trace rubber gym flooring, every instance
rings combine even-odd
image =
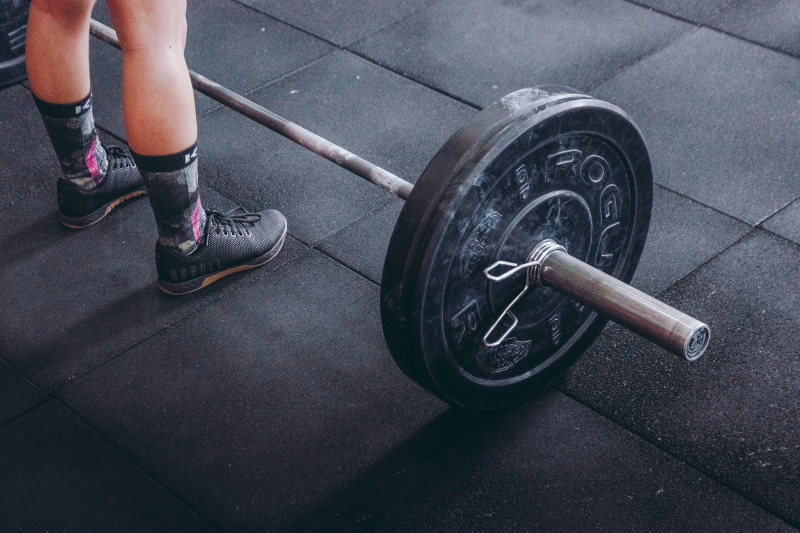
[[[0,90],[0,288],[0,531],[790,531],[800,526],[800,79],[800,5],[794,1],[613,0],[542,2],[531,0],[191,0],[187,57],[190,67],[413,182],[446,139],[474,112],[517,88],[540,84],[566,84],[621,106],[637,121],[649,144],[656,186],[650,235],[633,285],[709,322],[714,337],[705,357],[688,365],[618,326],[610,326],[555,386],[522,405],[499,413],[473,414],[450,408],[406,378],[390,359],[379,318],[380,279],[385,249],[403,202],[198,94],[202,193],[205,206],[277,207],[289,218],[289,235],[284,251],[267,267],[226,279],[193,296],[172,299],[158,292],[153,257],[155,226],[145,199],[128,204],[91,229],[75,232],[56,223],[57,164],[25,82]],[[120,52],[92,38],[94,112],[105,141],[123,143]],[[94,17],[109,22],[102,1]]]

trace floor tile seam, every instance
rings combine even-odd
[[[4,363],[15,373],[27,383],[27,384],[41,392],[47,393],[46,389],[42,388],[36,383],[19,368],[18,368],[14,362],[5,357],[0,355],[0,360]]]
[[[484,106],[455,93],[447,90],[432,83],[426,82],[409,74],[398,68],[393,67],[387,63],[384,63],[367,55],[347,47],[346,51],[382,69],[392,73],[414,84],[429,90],[435,93],[478,111],[482,110]]]
[[[636,438],[646,443],[672,458],[685,465],[689,468],[699,473],[716,484],[730,491],[770,515],[782,521],[791,527],[796,529],[800,529],[800,522],[795,523],[789,518],[776,511],[770,509],[744,493],[720,479],[701,465],[696,464],[657,442],[652,441],[645,435],[615,420],[609,415],[604,414],[591,405],[580,398],[562,389],[560,385],[555,385],[554,388],[569,398],[580,404]]]
[[[160,335],[166,331],[186,321],[207,310],[207,308],[218,304],[222,301],[230,297],[231,294],[236,294],[249,284],[246,279],[239,280],[243,283],[235,283],[230,286],[229,290],[222,292],[218,295],[210,300],[207,304],[200,306],[185,315],[121,349],[110,357],[96,365],[70,378],[68,382],[59,382],[51,388],[54,392],[72,384],[102,368],[133,350],[139,346]],[[224,199],[232,203],[237,203],[215,188],[207,185],[203,188],[211,190]],[[310,249],[312,248],[307,244],[287,231],[287,235]]]
[[[751,500],[707,473],[691,464],[664,448],[631,430],[595,409],[580,399],[562,390],[557,386],[553,386],[550,390],[573,401],[619,428],[624,432],[643,442],[701,474],[714,483],[730,491],[759,508],[771,516],[778,518],[792,527],[797,527],[789,521]],[[466,424],[454,433],[454,441],[434,446],[412,463],[404,464],[386,476],[378,486],[380,488],[392,481],[397,479],[406,471],[412,470],[423,462],[441,451],[454,450],[462,443],[473,435],[479,433],[482,428],[492,423],[494,419],[490,418],[481,422],[478,426]],[[312,519],[313,528],[308,531],[319,533],[325,531],[325,523],[335,522],[339,515],[346,512],[365,500],[369,495],[369,488],[365,488],[339,508]]]
[[[353,48],[368,37],[364,37],[346,46],[347,50],[357,56],[382,68],[426,88],[476,110],[482,110],[483,106],[462,96],[438,86],[433,83],[426,82],[388,64],[373,58],[365,53],[361,53]],[[612,79],[620,75],[632,67],[667,48],[683,37],[696,31],[701,27],[692,22],[691,27],[675,36],[662,45],[651,50],[621,67],[615,72],[600,80],[587,89],[587,92],[595,89]],[[431,3],[417,10],[413,14],[428,7],[445,0],[435,0]],[[390,25],[380,31],[386,30]],[[369,35],[375,35],[376,31]]]
[[[371,285],[377,287],[381,287],[380,283],[378,283],[369,278],[367,274],[360,271],[354,267],[346,264],[329,253],[321,249],[316,248],[312,248],[313,251],[319,253],[338,264],[349,271],[353,273]]]
[[[24,82],[28,79],[24,77],[24,79],[5,86],[1,88],[0,89],[0,93],[4,92],[4,91],[12,89],[18,86],[26,87]]]
[[[296,241],[310,250],[321,254],[362,278],[369,283],[375,286],[381,286],[372,280],[365,274],[341,261],[318,247],[326,239],[339,233],[357,222],[378,211],[392,202],[393,198],[388,198],[386,202],[369,213],[360,217],[353,222],[335,231],[330,233],[324,238],[319,240],[315,243],[309,242],[302,238],[289,232],[286,233]],[[236,203],[230,197],[211,186],[205,186],[229,201]],[[214,301],[215,304],[225,296],[221,295],[219,299]],[[167,327],[172,327],[174,324]]]
[[[690,24],[699,28],[705,26],[705,24],[677,14],[668,12],[668,11],[648,5],[640,1],[634,0],[621,0],[624,2],[659,14],[678,21]]]
[[[52,394],[56,394],[58,390],[71,386],[80,380],[114,362],[121,357],[145,343],[169,330],[174,327],[179,325],[201,313],[206,311],[209,307],[214,306],[226,299],[232,294],[238,294],[242,287],[249,285],[246,278],[242,278],[240,283],[235,283],[231,285],[227,291],[222,292],[204,305],[198,307],[192,311],[181,317],[126,346],[118,351],[113,355],[92,367],[81,372],[69,378],[68,381],[62,381],[57,383],[51,388]]]
[[[292,26],[306,34],[334,48],[320,56],[301,66],[264,83],[260,83],[256,85],[242,90],[239,94],[246,96],[254,93],[261,89],[284,79],[308,67],[338,51],[344,48],[320,37]],[[207,97],[217,103],[209,109],[196,114],[197,118],[207,115],[211,112],[222,107],[227,107],[226,105],[218,102],[211,97]],[[238,0],[229,0],[255,11],[283,25],[289,25],[284,22],[245,4],[241,4]],[[199,72],[197,73],[205,77],[203,73]],[[217,80],[209,80],[215,83]],[[97,40],[103,42],[101,38]],[[199,93],[201,91],[194,89]],[[109,46],[113,45],[105,44]]]
[[[38,392],[43,393],[46,397],[45,399],[39,402],[39,404],[46,402],[48,398],[52,396],[51,390],[47,387],[43,387],[22,369],[17,366],[14,362],[9,360],[4,357],[0,358],[8,365],[10,369]],[[6,424],[0,424],[0,427],[4,426]],[[25,411],[26,412],[30,411],[32,408]],[[19,418],[17,416],[13,419]]]
[[[46,402],[47,401],[49,400],[44,400],[38,404],[36,405],[40,405]],[[731,216],[725,213],[722,213],[720,210],[720,213],[724,214],[729,217]],[[696,202],[696,200],[686,197],[689,199]],[[109,132],[108,133],[112,135],[114,134],[110,132]],[[697,203],[701,203],[702,206],[702,203],[701,202],[697,202]],[[117,137],[118,138],[115,134],[114,137]],[[185,317],[183,318],[189,318],[187,317],[189,316]],[[736,217],[732,217],[730,218],[734,218]],[[766,230],[764,231],[768,231],[770,230]],[[341,231],[343,230],[338,230]],[[170,327],[172,326],[167,326]],[[163,328],[166,329],[168,328]],[[104,131],[106,131],[105,129]],[[673,190],[672,192],[674,192]],[[789,205],[788,203],[787,205]],[[714,209],[713,207],[712,209]],[[778,211],[780,211],[779,209]],[[767,218],[769,218],[768,216]],[[750,233],[752,233],[751,231]],[[182,318],[181,320],[183,320]],[[179,320],[178,322],[180,322]],[[666,188],[665,187],[665,189],[666,189]],[[790,201],[790,203],[791,203],[791,202]],[[784,207],[785,207],[785,206],[784,205]],[[776,210],[776,212],[777,212],[777,211]],[[774,214],[773,213],[773,215],[774,215]],[[771,214],[771,216],[772,216],[772,215]],[[766,220],[766,219],[765,218],[765,220]],[[349,227],[349,226],[348,225],[348,227]],[[749,233],[748,232],[748,234],[749,234]],[[299,239],[298,238],[298,240],[299,240]],[[323,253],[324,253],[324,252],[323,251]],[[720,253],[721,253],[721,252],[720,251]],[[326,255],[327,255],[327,254],[326,253]],[[345,266],[346,266],[346,265],[345,264]],[[177,322],[176,321],[176,323],[177,323]],[[173,323],[173,325],[174,325],[174,324]],[[32,407],[32,409],[33,409],[33,408]]]
[[[623,75],[637,65],[650,59],[663,52],[682,39],[700,30],[701,26],[694,24],[685,31],[680,32],[672,38],[667,40],[661,45],[647,51],[637,58],[635,58],[623,65],[614,72],[609,74],[589,87],[586,92],[590,93],[597,90],[610,81]]]
[[[201,306],[174,321],[131,343],[120,349],[115,353],[97,364],[70,377],[65,380],[61,380],[54,384],[50,389],[51,394],[55,395],[60,390],[72,386],[82,379],[107,366],[134,349],[174,327],[204,311],[210,306],[215,305],[223,299],[225,293],[222,293],[205,305]]]
[[[305,246],[312,251],[320,254],[344,268],[370,284],[374,286],[380,287],[380,285],[368,277],[368,275],[347,264],[325,251],[299,237],[292,236],[296,241]]]
[[[375,29],[368,33],[343,46],[345,48],[349,49],[356,46],[372,37],[393,27],[398,25],[407,19],[418,14],[419,13],[432,7],[437,4],[444,3],[445,0],[424,0],[420,6],[401,16],[397,19],[379,28]]]
[[[52,401],[55,399],[52,394],[47,394],[47,396],[21,412],[9,419],[4,422],[0,423],[0,430],[1,430],[23,417],[47,403],[47,402]]]
[[[297,31],[305,35],[330,45],[338,49],[343,49],[342,45],[322,36],[318,35],[291,22],[280,18],[277,16],[263,11],[256,6],[250,5],[241,0],[230,0],[231,2],[239,5],[266,17],[272,20]]]
[[[757,231],[762,231],[774,237],[794,246],[800,247],[800,242],[794,240],[784,235],[775,232],[770,229],[760,226],[753,228],[753,233]]]
[[[477,111],[481,110],[483,106],[431,84],[426,83],[410,76],[398,70],[351,49],[339,47],[296,69],[266,83],[241,93],[242,96],[246,97],[277,84],[292,76],[309,68],[335,54],[341,52],[345,52],[398,76],[407,81],[462,104]],[[205,117],[216,111],[230,107],[211,98],[216,103],[212,107],[198,114],[198,119]],[[312,126],[308,127],[298,124],[309,131]],[[287,120],[293,122],[290,118],[283,117]]]
[[[755,227],[762,227],[768,220],[777,215],[782,211],[787,208],[800,199],[800,196],[799,196],[792,199],[769,215],[764,217],[764,218],[755,224]]]
[[[53,394],[51,399],[66,409],[93,433],[98,438],[110,446],[125,459],[131,463],[141,473],[148,479],[157,485],[168,494],[173,497],[188,511],[192,513],[214,529],[221,532],[224,531],[222,527],[208,517],[203,514],[182,497],[178,491],[173,490],[165,483],[160,480],[154,473],[149,471],[146,467],[137,460],[133,454],[129,452],[122,446],[103,432],[75,409],[63,398],[57,394]]]
[[[674,281],[668,286],[656,294],[655,298],[664,301],[666,295],[677,285],[681,283],[695,273],[699,271],[736,246],[744,240],[760,230],[754,227],[750,227],[748,230],[732,242],[715,253],[683,275]]]
[[[266,82],[252,87],[237,94],[249,99],[253,94],[277,84],[309,68],[342,50],[341,48],[336,48],[292,70]],[[205,117],[222,108],[230,109],[235,112],[239,113],[223,103],[219,102],[212,97],[205,95],[214,102],[214,105],[210,108],[197,114],[198,119]],[[215,79],[210,81],[216,83]],[[244,118],[251,119],[242,115]],[[200,91],[195,89],[201,95]]]
[[[51,386],[43,386],[12,362],[2,356],[2,360],[8,364],[10,368],[16,372],[34,387],[49,394],[54,394],[56,390],[72,384],[103,367],[156,336],[205,310],[207,306],[215,305],[225,298],[229,293],[238,292],[240,285],[233,284],[230,290],[219,294],[216,298],[212,298],[206,306],[201,306],[182,317],[156,330],[152,333],[124,347],[99,363],[73,376],[69,377],[67,381],[60,380]],[[210,189],[232,203],[236,203],[227,196],[210,186],[204,187]],[[98,125],[98,129],[127,144],[124,140]]]
[[[242,0],[231,0],[232,2],[243,6],[300,32],[342,50],[346,49],[369,36],[374,35],[391,27],[408,17],[436,3],[441,2],[445,0],[427,0],[424,4],[408,13],[395,20],[389,22],[383,26],[372,31],[367,35],[357,38],[351,42],[342,45],[286,20],[284,20],[277,16],[268,13],[255,6],[249,5]]]
[[[751,222],[749,222],[730,213],[725,212],[720,209],[688,195],[682,192],[660,183],[654,181],[654,185],[665,191],[669,192],[700,206],[712,211],[736,222],[746,225],[752,229],[758,226]]]
[[[365,41],[371,37],[388,30],[405,20],[439,3],[443,3],[445,0],[430,0],[417,8],[384,26],[373,31],[339,48],[382,69],[399,76],[404,79],[476,110],[481,110],[483,106],[476,102],[473,102],[461,96],[437,86],[431,83],[427,83],[422,80],[409,75],[401,70],[379,60],[371,57],[365,53],[361,53],[356,50],[357,45]]]
[[[671,18],[697,26],[699,28],[705,28],[710,30],[736,39],[755,46],[769,50],[796,59],[800,59],[800,56],[794,54],[781,49],[743,36],[721,28],[718,22],[711,21],[709,22],[700,22],[654,7],[645,4],[636,0],[622,0],[628,3],[647,9]],[[730,9],[723,12],[721,15],[729,14]]]
[[[307,36],[333,47],[332,50],[304,65],[265,83],[243,90],[240,94],[243,96],[247,96],[282,80],[301,71],[336,52],[344,49],[344,47],[325,38],[308,31],[289,22],[283,20],[261,10],[254,6],[249,5],[239,0],[228,0],[231,2],[265,17],[275,22],[300,32]],[[196,114],[198,119],[205,116],[222,107],[229,107],[224,104],[220,103],[210,97],[216,104],[209,109]]]
[[[794,60],[800,60],[800,56],[794,54],[785,50],[736,34],[718,27],[709,25],[703,25],[702,27],[709,30],[732,38],[747,44],[766,50],[770,51]]]
[[[225,295],[231,292],[236,292],[237,288],[234,284],[230,291],[224,292],[213,298],[205,305],[199,306],[194,310],[147,335],[124,347],[107,359],[92,367],[70,378],[68,382],[61,382],[52,387],[53,391],[69,386],[92,373],[103,367],[144,343],[150,340],[175,326],[204,311],[208,307],[215,305],[225,298]],[[208,185],[204,185],[203,189],[210,189],[224,199],[232,203],[236,203],[227,196],[216,189]]]
[[[355,225],[374,215],[391,204],[395,198],[393,197],[388,197],[378,205],[367,212],[359,216],[354,220],[339,228],[329,232],[315,241],[314,243],[310,244],[311,248],[315,249],[324,244],[324,242],[335,237]]]

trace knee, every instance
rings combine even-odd
[[[89,19],[96,0],[31,0],[30,9],[48,16],[65,26],[71,26],[77,24],[84,23]]]
[[[130,2],[130,5],[124,5],[127,0],[118,1],[114,0],[109,5],[120,42],[123,54],[144,51],[162,51],[182,54],[185,48],[187,35],[187,26],[185,2],[164,2],[155,6],[151,4],[149,10],[145,1],[145,8],[135,11],[136,2]]]

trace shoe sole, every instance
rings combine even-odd
[[[146,189],[142,188],[133,191],[115,199],[92,213],[81,217],[69,217],[59,213],[59,222],[64,226],[71,229],[85,229],[97,223],[106,217],[112,211],[122,203],[147,194]]]
[[[173,296],[180,296],[189,294],[198,291],[223,278],[232,274],[256,268],[270,262],[280,251],[284,243],[288,228],[285,227],[282,235],[278,241],[270,250],[259,256],[246,262],[215,273],[193,279],[182,283],[174,284],[159,280],[159,289],[166,294]]]

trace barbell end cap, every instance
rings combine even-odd
[[[694,361],[700,358],[704,353],[710,342],[711,335],[709,326],[701,323],[688,338],[684,346],[684,358],[688,361]]]

